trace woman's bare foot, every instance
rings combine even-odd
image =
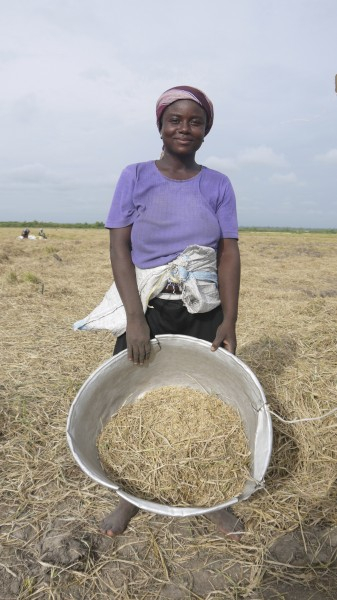
[[[132,517],[136,515],[139,510],[139,508],[120,497],[118,507],[106,516],[101,523],[101,531],[107,535],[111,537],[121,534],[125,531]]]
[[[222,509],[211,513],[207,513],[205,516],[213,523],[217,526],[218,533],[222,534],[234,540],[239,541],[244,533],[244,527],[240,520],[228,509]]]

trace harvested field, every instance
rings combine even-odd
[[[75,464],[66,443],[65,431],[68,409],[81,384],[96,367],[111,355],[114,340],[108,332],[72,332],[72,323],[88,314],[100,301],[111,282],[107,232],[100,230],[51,229],[47,240],[17,240],[18,230],[1,228],[0,233],[1,353],[1,418],[0,429],[2,482],[0,510],[1,531],[0,600],[77,600],[84,599],[149,600],[180,599],[323,600],[336,598],[337,504],[337,413],[322,419],[290,423],[285,421],[319,417],[337,407],[337,242],[335,234],[303,233],[241,233],[240,240],[242,259],[242,285],[238,331],[238,355],[255,372],[264,389],[271,410],[281,418],[273,417],[274,447],[264,489],[236,507],[236,514],[245,522],[246,532],[240,543],[222,538],[205,517],[179,520],[139,512],[124,535],[113,539],[99,534],[99,521],[116,503],[116,495],[91,481]]]

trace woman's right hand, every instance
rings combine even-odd
[[[131,233],[132,225],[121,228],[115,228],[110,230],[110,254],[113,273],[116,285],[124,306],[127,317],[126,337],[128,354],[128,359],[136,365],[143,365],[145,361],[149,358],[151,350],[150,337],[150,330],[145,317],[138,289],[135,270],[131,255]]]
[[[150,330],[144,315],[142,315],[135,317],[129,317],[127,321],[126,336],[128,356],[128,360],[133,362],[136,365],[143,365],[145,361],[149,359],[151,353]]]

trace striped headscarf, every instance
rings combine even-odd
[[[200,90],[196,88],[188,86],[176,86],[165,91],[159,98],[156,105],[157,126],[160,132],[162,123],[162,116],[166,108],[175,101],[182,100],[193,100],[205,110],[207,117],[205,135],[207,135],[213,124],[214,114],[213,105],[209,98]]]

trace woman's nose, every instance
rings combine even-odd
[[[180,131],[184,132],[188,132],[189,130],[189,123],[186,119],[186,121],[181,121],[180,126]]]

